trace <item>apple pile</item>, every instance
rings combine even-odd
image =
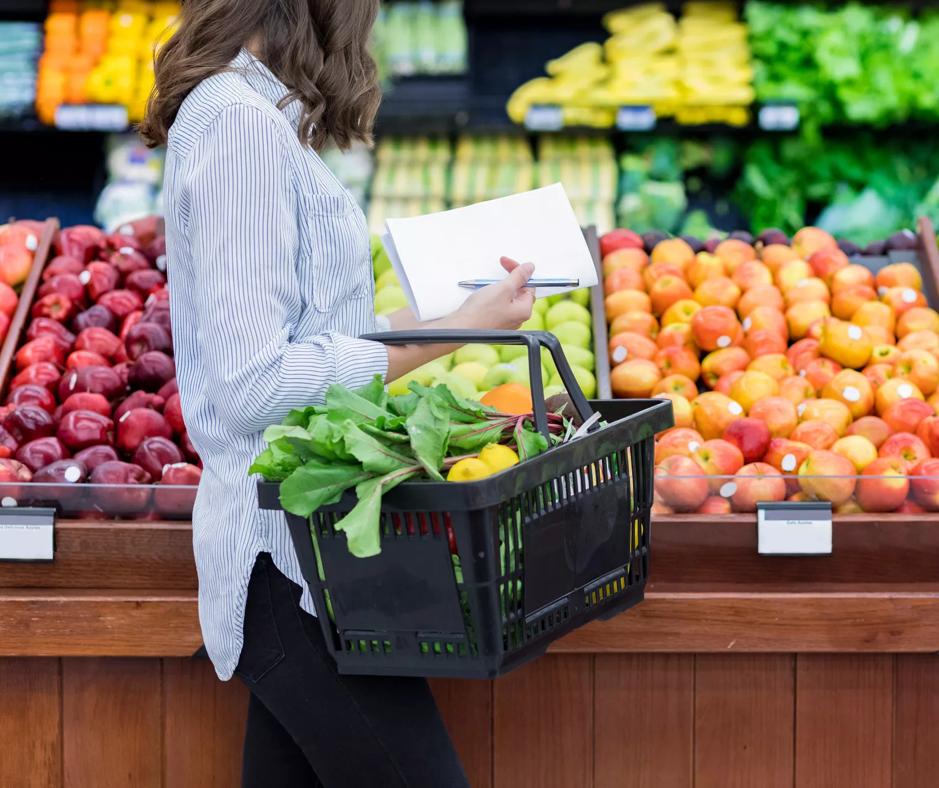
[[[468,345],[445,357],[430,363],[389,384],[388,391],[394,396],[406,394],[410,383],[415,381],[426,387],[445,383],[456,395],[470,399],[479,399],[492,390],[507,384],[530,385],[530,375],[526,348],[516,346]],[[595,358],[592,348],[593,337],[589,290],[584,289],[568,294],[536,300],[532,318],[522,326],[522,330],[548,330],[557,336],[579,385],[588,399],[596,395]],[[373,263],[375,271],[375,308],[378,315],[386,315],[406,307],[407,299],[388,258],[380,244],[373,241]],[[542,372],[546,396],[558,394],[564,389],[550,354],[545,351],[543,355]]]
[[[168,294],[165,275],[165,243],[158,218],[150,218],[125,226],[119,233],[107,234],[89,225],[63,229],[56,238],[55,256],[46,264],[21,346],[17,349],[6,401],[0,409],[0,482],[31,482],[66,485],[87,481],[99,485],[195,485],[201,476],[200,464],[183,422],[175,378]],[[133,514],[149,511],[149,488],[113,496],[104,508]],[[183,499],[166,489],[157,494],[156,509],[171,513]]]
[[[613,393],[620,397],[658,397],[672,401],[676,426],[658,437],[656,448],[656,512],[753,512],[758,501],[829,500],[838,512],[939,511],[939,313],[928,307],[919,270],[911,263],[893,263],[875,272],[848,259],[833,237],[818,228],[805,227],[791,239],[779,231],[766,231],[753,244],[733,236],[697,253],[679,238],[661,239],[648,254],[639,235],[619,229],[601,239]]]

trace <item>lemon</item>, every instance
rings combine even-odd
[[[447,480],[451,482],[472,482],[490,476],[493,472],[489,465],[478,459],[474,458],[462,459],[453,466],[448,473]]]
[[[509,447],[498,444],[490,444],[483,449],[479,455],[479,460],[485,464],[493,474],[503,471],[519,463],[519,458],[516,452]]]

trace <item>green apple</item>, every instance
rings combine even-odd
[[[451,369],[449,375],[459,377],[466,380],[478,389],[482,383],[488,372],[488,367],[478,362],[464,362],[466,363],[457,364]]]
[[[593,372],[576,365],[571,365],[572,371],[577,382],[584,394],[588,399],[593,398],[596,394],[596,379]],[[559,386],[563,387],[563,382],[558,374],[549,381],[548,387]]]
[[[400,283],[394,270],[388,269],[378,276],[375,284],[376,292],[379,292],[390,286],[394,286],[400,288]]]
[[[530,371],[527,356],[510,362],[510,365],[516,369],[521,378],[518,382],[521,382],[530,385]],[[546,382],[551,376],[548,368],[543,363],[541,369],[543,382]]]
[[[535,301],[533,307],[533,312],[543,316],[547,311],[550,305],[547,298],[542,298]]]
[[[590,347],[592,335],[590,328],[582,323],[576,322],[565,322],[557,325],[551,329],[552,333],[559,339],[563,346],[571,345],[586,349]]]
[[[550,385],[545,388],[545,395],[546,399],[559,394],[565,393],[565,389],[563,385]]]
[[[569,345],[561,345],[565,356],[570,364],[579,366],[591,370],[595,369],[595,357],[593,352],[579,346],[567,344]]]
[[[503,363],[507,363],[519,358],[527,355],[527,350],[526,346],[510,345],[500,346],[499,351],[500,358]]]
[[[591,291],[586,288],[573,291],[570,295],[570,299],[577,304],[586,307],[590,304],[591,298]]]
[[[407,299],[402,289],[397,286],[389,286],[376,293],[374,306],[376,315],[386,315],[408,306]]]
[[[545,322],[542,315],[533,311],[531,318],[521,325],[520,330],[527,331],[543,331],[545,328]]]
[[[443,376],[438,382],[447,386],[455,396],[465,399],[476,399],[478,395],[478,391],[475,385],[469,380],[452,371]]]
[[[391,396],[400,396],[409,393],[409,386],[412,381],[424,386],[433,386],[441,377],[446,376],[448,372],[445,366],[438,361],[432,361],[406,374],[400,378],[390,383],[387,388],[388,392]]]
[[[382,247],[377,253],[373,254],[373,270],[376,276],[380,276],[392,270],[392,264],[385,251]]]
[[[441,357],[437,360],[447,371],[451,370],[455,363],[454,359],[454,355],[455,354],[451,353]]]
[[[552,330],[558,325],[570,322],[578,322],[588,327],[592,325],[592,320],[590,312],[584,307],[569,300],[557,304],[551,307],[545,316],[545,323],[548,330]]]
[[[506,363],[498,363],[489,370],[484,379],[480,390],[490,390],[499,386],[510,383],[528,384],[528,378],[527,369],[523,371],[519,369],[514,364]]]
[[[549,305],[552,306],[567,300],[567,294],[562,293],[549,296],[546,299]]]
[[[458,365],[470,362],[475,362],[483,365],[486,367],[491,367],[500,362],[500,355],[497,349],[491,345],[471,344],[462,347],[455,351],[454,356],[454,361]]]

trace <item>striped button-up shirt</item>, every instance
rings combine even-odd
[[[252,459],[264,449],[262,430],[282,420],[291,409],[322,402],[327,388],[335,382],[356,388],[387,372],[386,347],[356,338],[379,327],[373,312],[374,289],[367,226],[360,208],[319,157],[297,140],[298,102],[277,109],[288,89],[258,60],[243,49],[228,70],[202,81],[185,100],[170,131],[166,163],[165,196],[169,279],[178,383],[185,423],[205,466],[193,513],[194,548],[199,578],[199,614],[206,647],[221,679],[230,679],[239,660],[248,583],[256,555],[269,551],[280,571],[304,588],[302,606],[313,613],[312,600],[302,578],[283,515],[258,511],[255,480],[247,475]]]

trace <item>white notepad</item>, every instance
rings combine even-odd
[[[581,288],[592,287],[598,283],[597,271],[577,218],[561,184],[550,186],[453,210],[412,218],[387,220],[383,243],[412,309],[419,320],[426,321],[446,316],[459,308],[473,292],[459,287],[459,281],[481,279],[502,279],[506,274],[500,263],[501,256],[535,264],[535,277],[577,279]],[[538,297],[566,292],[562,289],[538,290]]]

